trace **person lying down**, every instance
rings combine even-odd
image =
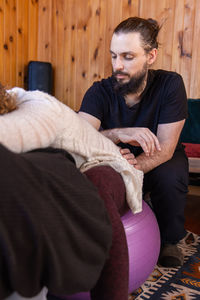
[[[25,91],[24,89],[15,87],[7,92],[16,99],[17,109],[8,114],[4,114],[0,119],[0,142],[12,151],[17,153],[26,152],[34,149],[50,147],[64,149],[71,153],[75,160],[78,168],[83,172],[92,167],[98,165],[108,165],[122,175],[126,188],[126,195],[128,204],[134,213],[140,212],[142,208],[142,188],[143,172],[134,168],[121,154],[118,147],[112,142],[97,131],[88,123],[82,119],[71,109],[67,106],[48,94],[40,91]]]
[[[0,241],[1,254],[0,261],[1,266],[0,281],[0,299],[4,299],[9,296],[9,300],[22,299],[20,295],[37,299],[44,299],[48,289],[52,294],[65,295],[91,290],[91,300],[105,299],[122,300],[127,299],[128,289],[128,252],[124,230],[117,211],[113,214],[113,201],[119,201],[123,204],[125,193],[129,205],[133,212],[139,212],[141,208],[142,180],[143,176],[142,172],[135,169],[122,157],[118,147],[98,132],[89,124],[78,116],[75,112],[52,96],[38,91],[26,91],[20,88],[13,88],[6,93],[0,88],[0,98],[8,99],[11,104],[8,111],[0,100],[0,137],[1,183],[0,220],[1,220]],[[118,192],[105,192],[98,180],[96,174],[102,178],[106,173],[116,179],[110,186]],[[94,186],[88,181],[86,177],[99,186],[101,199]],[[110,270],[120,264],[114,278],[110,275]],[[100,167],[108,166],[115,170],[115,174],[109,169],[104,170]],[[116,171],[122,176],[126,189],[123,188],[122,179],[116,175]],[[85,177],[80,173],[77,167],[87,175]],[[120,199],[114,199],[116,193]],[[120,280],[122,272],[124,280]],[[110,203],[106,208],[105,202]],[[116,284],[118,289],[116,294]]]

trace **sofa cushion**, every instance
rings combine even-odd
[[[185,150],[187,157],[193,157],[200,158],[200,144],[187,143],[183,143],[184,147],[185,145]]]
[[[185,143],[189,143],[200,144],[200,99],[188,99],[188,117],[186,121],[183,129],[181,135],[181,142]]]

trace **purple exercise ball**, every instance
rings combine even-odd
[[[133,292],[143,284],[149,276],[153,270],[157,262],[159,254],[160,248],[160,233],[156,218],[153,212],[149,206],[143,201],[143,211],[134,215],[130,210],[121,218],[124,226],[128,245],[129,255],[129,293]],[[62,297],[62,299],[69,300],[91,300],[89,291],[76,294]]]

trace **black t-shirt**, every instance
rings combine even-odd
[[[148,75],[147,84],[145,89],[142,94],[140,102],[130,107],[126,105],[124,97],[118,93],[115,92],[113,88],[113,78],[111,77],[104,79],[99,82],[95,82],[88,90],[85,95],[79,111],[88,113],[99,119],[101,122],[101,126],[103,130],[107,129],[127,127],[148,127],[155,135],[157,132],[158,124],[170,123],[182,120],[187,118],[187,98],[183,81],[181,76],[177,73],[163,70],[149,70]],[[141,147],[134,147],[130,145],[120,143],[121,148],[127,147],[136,155],[142,152]]]

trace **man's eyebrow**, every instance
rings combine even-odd
[[[125,55],[130,54],[131,55],[135,55],[135,53],[131,51],[128,51],[120,53],[120,55]],[[111,49],[110,52],[111,54],[115,54]]]

